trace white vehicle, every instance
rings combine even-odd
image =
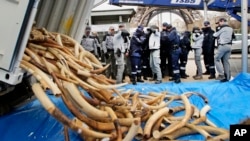
[[[232,51],[233,53],[237,53],[242,52],[242,34],[235,34],[235,38],[232,42]],[[248,53],[250,53],[250,34],[248,34],[248,44],[247,49],[248,47]]]

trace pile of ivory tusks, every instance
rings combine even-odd
[[[118,88],[127,84],[115,84],[114,80],[109,79],[102,74],[108,66],[104,66],[98,61],[94,55],[84,49],[78,42],[66,35],[46,31],[45,29],[41,29],[33,28],[20,66],[35,77],[37,81],[32,84],[32,90],[45,109],[55,118],[65,126],[64,131],[70,129],[78,133],[85,141],[101,140],[130,141],[134,139],[151,141],[162,140],[175,140],[182,136],[197,133],[203,135],[206,140],[225,140],[229,138],[229,134],[228,130],[217,127],[214,123],[209,120],[206,116],[210,109],[207,98],[199,93],[189,92],[178,95],[165,92],[158,93],[150,92],[146,95],[132,90],[123,90]],[[46,90],[50,90],[54,95],[60,97],[74,117],[72,120],[68,117],[56,107],[46,94]],[[189,101],[189,97],[193,95],[200,96],[204,101],[204,107],[199,109]],[[69,140],[68,133],[65,131],[65,139]],[[183,112],[182,116],[175,116],[178,112]],[[174,103],[178,103],[177,106],[170,106]],[[84,89],[88,94],[87,94],[80,89]]]

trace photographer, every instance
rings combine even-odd
[[[162,83],[162,75],[160,67],[161,60],[160,59],[160,34],[158,30],[160,29],[156,26],[151,26],[150,28],[152,33],[149,38],[149,42],[150,58],[150,67],[152,71],[153,75],[152,73],[153,78],[156,74],[156,80],[155,84],[159,84]]]
[[[196,75],[195,75],[192,77],[196,80],[199,80],[203,78],[202,75],[202,69],[201,60],[202,48],[203,40],[204,36],[203,36],[202,32],[201,32],[199,27],[194,27],[193,30],[193,36],[192,34],[193,43],[192,47],[194,51],[195,65],[196,63],[197,70]]]
[[[123,24],[120,24],[119,27],[118,31],[114,36],[113,40],[114,54],[117,65],[117,71],[116,82],[117,84],[122,83],[123,77],[123,75],[125,67],[124,55],[128,55],[128,46],[129,40],[128,38],[130,34],[129,33],[125,28]]]
[[[225,82],[230,80],[231,76],[229,59],[230,59],[231,52],[232,40],[234,37],[233,29],[229,26],[226,19],[221,17],[217,23],[219,25],[216,31],[213,35],[218,41],[218,49],[215,55],[215,65],[219,75],[218,76],[216,79],[222,81],[220,82]],[[221,62],[222,59],[222,64]]]

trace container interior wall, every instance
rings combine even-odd
[[[94,4],[94,1],[86,0],[40,0],[40,2],[37,15],[35,21],[36,21],[36,25],[39,29],[43,27],[52,32],[56,32],[68,35],[79,41],[80,41],[81,38],[83,34],[83,30],[88,22],[89,17],[91,11]]]

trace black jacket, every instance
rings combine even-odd
[[[213,36],[214,32],[215,31],[210,28],[212,27],[208,27],[206,28],[201,29],[203,30],[203,32],[204,36],[202,48],[203,50],[203,54],[209,54],[214,53],[215,43],[215,38]]]

